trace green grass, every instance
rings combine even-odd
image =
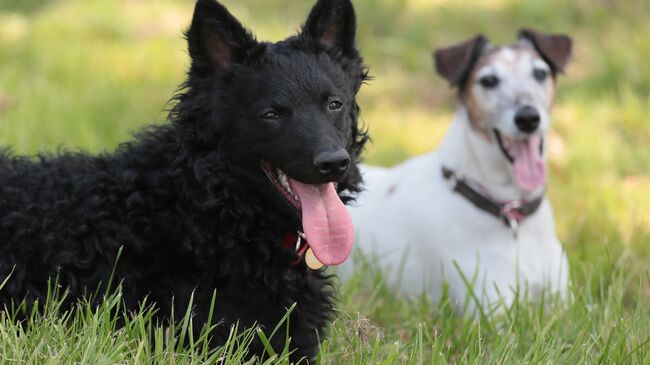
[[[455,316],[445,303],[435,308],[423,299],[410,301],[395,297],[372,266],[361,269],[352,281],[341,288],[340,313],[322,349],[321,360],[325,363],[480,363],[575,363],[650,364],[650,298],[650,146],[650,126],[647,120],[650,102],[650,3],[644,0],[515,1],[501,0],[458,2],[450,0],[354,0],[359,14],[360,45],[375,80],[359,94],[364,120],[375,140],[368,150],[367,162],[389,165],[436,147],[449,125],[454,104],[453,93],[434,75],[430,52],[481,31],[497,42],[511,42],[520,26],[570,33],[577,41],[574,62],[560,81],[550,148],[551,185],[549,191],[555,210],[559,234],[571,259],[574,300],[565,305],[519,303],[502,317],[476,320]],[[0,0],[0,144],[26,154],[62,147],[96,152],[112,149],[145,124],[164,121],[166,102],[183,78],[188,60],[181,31],[190,21],[192,2],[188,0],[133,1],[129,0]],[[254,331],[232,340],[231,346],[214,353],[206,351],[201,339],[182,338],[183,321],[174,329],[155,327],[149,309],[131,315],[127,326],[115,327],[115,313],[122,310],[117,295],[96,310],[85,306],[64,316],[56,314],[55,300],[46,313],[36,315],[20,328],[4,313],[0,319],[0,363],[151,363],[237,363]],[[278,40],[296,31],[310,6],[310,1],[223,0],[262,39]]]
[[[650,364],[650,312],[643,297],[650,278],[647,273],[641,277],[629,274],[625,260],[614,263],[614,270],[604,277],[590,265],[578,264],[578,270],[584,270],[588,278],[586,284],[572,289],[572,300],[565,304],[548,298],[536,304],[517,303],[511,307],[502,307],[503,315],[476,319],[458,316],[446,300],[434,307],[424,298],[409,301],[394,297],[372,265],[366,264],[341,292],[341,312],[321,350],[319,361],[324,364],[446,364],[450,363],[483,364],[545,363],[550,364]],[[208,342],[210,331],[219,324],[210,323],[198,337],[192,337],[189,311],[172,326],[160,326],[152,319],[155,309],[143,303],[141,310],[134,313],[124,311],[119,291],[101,301],[98,307],[81,303],[73,310],[62,313],[60,297],[66,293],[53,292],[42,313],[32,312],[27,320],[17,324],[14,313],[0,312],[0,363],[55,364],[241,364],[246,356],[246,347],[255,336],[266,337],[255,328],[240,332],[233,328],[227,345],[218,349],[209,349]],[[270,348],[265,357],[250,360],[250,364],[288,364],[288,350],[274,354]],[[117,314],[121,314],[126,323],[119,324]],[[635,298],[626,298],[632,292],[638,293]]]

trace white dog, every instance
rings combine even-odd
[[[441,297],[444,282],[448,283],[449,295],[461,311],[469,306],[469,311],[503,302],[509,304],[518,292],[520,296],[537,297],[543,290],[564,295],[568,285],[568,261],[555,232],[552,208],[545,196],[547,172],[545,157],[546,136],[551,123],[550,113],[554,100],[555,79],[568,63],[571,55],[572,42],[568,36],[549,35],[527,30],[520,32],[519,41],[512,46],[490,46],[484,37],[478,36],[459,45],[435,51],[436,71],[459,90],[459,106],[452,126],[440,148],[435,152],[415,158],[391,169],[365,167],[366,188],[351,211],[359,244],[363,252],[376,256],[392,282],[407,294],[428,293],[435,302]]]

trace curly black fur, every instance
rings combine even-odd
[[[47,296],[48,279],[58,275],[59,284],[68,289],[70,302],[107,284],[112,271],[123,286],[125,304],[135,309],[145,296],[156,304],[162,317],[172,313],[172,298],[178,316],[194,292],[195,318],[199,326],[207,320],[212,293],[216,290],[217,300],[215,318],[223,321],[214,334],[214,345],[223,343],[235,321],[247,328],[256,323],[271,331],[293,303],[297,303],[289,324],[295,359],[315,357],[322,334],[333,314],[333,289],[328,275],[294,263],[295,255],[282,246],[282,236],[302,228],[295,210],[285,201],[261,170],[260,161],[267,161],[295,179],[314,184],[334,180],[317,172],[313,162],[314,154],[327,148],[344,148],[354,160],[348,171],[336,178],[343,199],[359,189],[361,178],[356,165],[367,137],[357,124],[359,110],[354,97],[368,74],[354,45],[355,17],[350,0],[319,0],[300,34],[276,44],[258,42],[219,4],[211,0],[199,0],[187,36],[193,65],[170,114],[170,124],[149,127],[113,153],[93,156],[82,153],[43,154],[34,159],[0,153],[0,279],[12,274],[0,294],[0,304],[9,305],[25,298],[28,305]],[[331,95],[343,101],[343,111],[337,114],[324,110]],[[277,351],[284,347],[285,336],[276,336],[272,342]],[[261,343],[254,342],[250,354],[262,354]],[[273,110],[279,119],[259,118],[268,110]],[[115,260],[121,246],[124,253]]]

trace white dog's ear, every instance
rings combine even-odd
[[[547,63],[548,63],[552,70],[553,74],[561,73],[571,60],[572,52],[572,40],[568,35],[552,34],[546,34],[530,29],[519,30],[519,40],[528,40]]]
[[[447,48],[439,49],[434,52],[434,60],[438,74],[444,78],[453,86],[462,88],[467,80],[474,66],[482,54],[489,41],[482,35],[478,35],[461,43]]]

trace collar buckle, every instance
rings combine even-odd
[[[504,216],[512,216],[515,218],[519,217],[521,214],[518,210],[524,207],[525,205],[524,201],[518,200],[517,200],[506,203],[501,209],[501,214]]]
[[[524,202],[520,200],[516,200],[505,204],[501,209],[500,214],[507,224],[511,230],[515,239],[518,237],[519,227],[520,229],[520,224],[526,216],[519,210],[525,206]]]

